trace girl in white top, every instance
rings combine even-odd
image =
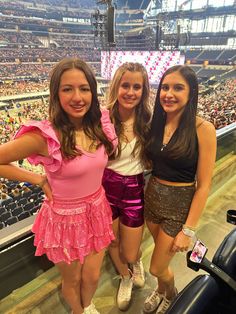
[[[108,97],[108,108],[110,111],[110,116],[115,126],[116,133],[119,141],[118,148],[109,162],[103,177],[103,185],[105,189],[107,197],[112,209],[113,217],[113,229],[116,239],[109,247],[109,252],[113,262],[121,278],[119,289],[117,296],[117,304],[120,310],[126,310],[129,306],[133,284],[140,287],[144,286],[145,280],[143,266],[140,259],[141,255],[140,246],[142,238],[144,222],[143,214],[144,196],[144,180],[143,173],[146,161],[144,150],[144,145],[149,127],[149,123],[151,116],[149,105],[149,85],[148,76],[145,68],[140,63],[125,63],[118,68],[111,82]]]

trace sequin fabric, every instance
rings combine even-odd
[[[152,176],[149,181],[146,189],[145,196],[144,216],[146,220],[156,224],[160,224],[164,232],[173,237],[175,237],[180,231],[182,227],[186,220],[195,190],[195,185],[189,186],[170,186],[159,183],[156,179],[156,177]]]

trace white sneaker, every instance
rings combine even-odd
[[[100,314],[96,309],[94,304],[92,302],[88,307],[84,308],[84,310],[83,314]]]
[[[133,285],[133,278],[128,275],[129,276],[121,276],[120,284],[117,296],[117,305],[120,310],[125,310],[127,309],[129,305],[131,300],[131,296]]]
[[[143,308],[146,313],[150,313],[157,309],[157,308],[161,303],[164,297],[165,297],[164,294],[160,294],[158,291],[158,286],[146,299],[144,303],[144,307]]]
[[[144,287],[145,283],[145,274],[143,264],[141,260],[140,260],[133,264],[132,263],[133,269],[133,282],[136,287],[140,287],[140,288]]]
[[[165,296],[164,296],[162,300],[162,301],[158,307],[157,312],[156,310],[156,314],[162,314],[166,313],[166,312],[170,305],[172,301],[172,300],[167,299]]]

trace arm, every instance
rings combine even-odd
[[[26,158],[34,154],[40,154],[38,155],[48,156],[47,144],[44,138],[38,133],[34,132],[30,133],[30,132],[23,135],[18,138],[0,146],[0,177],[6,178],[10,180],[16,180],[26,182],[33,184],[42,184],[44,181],[44,176],[32,172],[19,167],[11,163]],[[48,184],[44,184],[43,189],[46,195],[51,199],[51,193],[50,188]]]
[[[210,122],[205,121],[197,130],[198,139],[199,147],[199,152],[197,170],[197,184],[196,188],[187,219],[186,220],[185,225],[189,227],[195,228],[198,222],[203,210],[207,200],[208,195],[210,190],[213,171],[215,162],[216,152],[216,132],[214,127]],[[173,251],[182,251],[187,249],[190,244],[191,240],[188,236],[184,235],[182,231],[175,237]]]

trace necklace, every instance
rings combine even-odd
[[[163,137],[164,142],[163,142],[161,147],[160,150],[163,151],[166,147],[171,139],[175,131],[175,129],[171,129],[166,126],[165,125],[164,132],[164,139]]]
[[[160,151],[161,150],[162,151],[166,148],[167,144],[162,144]]]
[[[122,125],[125,132],[133,132],[133,130],[134,122],[127,124],[129,123],[121,122]]]

